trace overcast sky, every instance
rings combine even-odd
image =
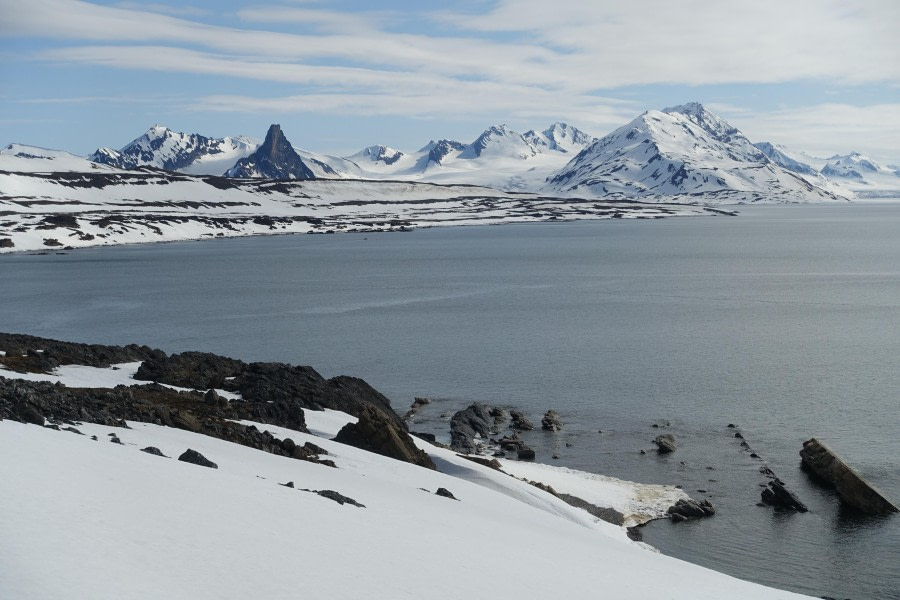
[[[269,124],[277,121],[296,147],[344,155],[376,143],[410,151],[440,137],[470,142],[488,125],[504,123],[517,130],[542,129],[559,119],[600,137],[648,110],[698,100],[756,141],[770,141],[822,156],[858,150],[886,163],[900,164],[900,5],[897,0],[631,0],[458,0],[451,2],[392,0],[286,0],[258,3],[234,0],[168,2],[47,0],[0,0],[0,144],[20,142],[85,154],[100,146],[121,147],[158,122],[176,130],[213,136],[241,134],[262,138]]]

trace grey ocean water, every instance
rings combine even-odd
[[[645,482],[680,484],[696,498],[710,498],[720,511],[713,519],[676,525],[657,521],[644,529],[645,540],[662,551],[740,577],[817,596],[888,599],[900,597],[900,518],[866,518],[841,511],[832,493],[815,485],[798,469],[801,441],[818,435],[898,503],[900,499],[900,204],[743,206],[739,217],[564,223],[422,230],[411,233],[257,238],[83,250],[62,255],[0,257],[0,330],[97,343],[146,343],[169,351],[206,350],[250,360],[273,360],[313,365],[324,375],[359,375],[389,396],[401,413],[416,395],[437,399],[417,428],[446,433],[447,423],[437,415],[476,402],[525,408],[535,419],[552,406],[567,422],[562,434],[531,433],[529,441],[544,462],[558,451],[558,464]],[[787,514],[758,506],[762,464],[770,466],[811,508],[810,514]],[[667,458],[639,454],[660,431],[649,426],[661,421],[682,447]],[[742,451],[727,424],[735,423],[762,461]]]

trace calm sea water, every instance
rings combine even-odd
[[[696,498],[710,498],[720,513],[712,519],[680,524],[655,522],[644,529],[645,540],[664,552],[747,579],[816,596],[887,599],[900,597],[900,517],[864,518],[841,511],[834,494],[811,483],[799,469],[798,449],[811,435],[822,438],[897,503],[900,498],[900,205],[864,205],[745,207],[740,217],[542,224],[422,230],[411,233],[273,237],[81,250],[62,255],[0,257],[0,330],[95,343],[144,343],[170,351],[206,350],[250,360],[273,360],[312,365],[324,375],[359,375],[388,395],[401,413],[417,395],[436,399],[417,428],[446,433],[447,422],[437,415],[476,402],[524,408],[536,419],[552,406],[567,423],[561,434],[531,433],[529,441],[544,462],[558,451],[558,464],[645,482],[680,484]],[[768,465],[811,507],[808,514],[787,514],[758,506],[762,464]],[[669,457],[639,454],[660,431],[649,425],[667,421],[681,448]],[[742,451],[727,424],[737,424],[761,461]]]

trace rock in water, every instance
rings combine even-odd
[[[518,411],[511,411],[510,416],[511,422],[510,427],[515,430],[525,431],[534,429],[534,425],[526,415]]]
[[[197,451],[188,448],[177,460],[215,469],[218,468],[217,464],[209,460]]]
[[[534,450],[527,446],[523,446],[517,450],[517,456],[519,460],[534,460],[536,455]]]
[[[657,436],[654,440],[654,444],[656,444],[658,448],[658,452],[661,454],[669,453],[673,452],[677,448],[674,437],[670,434],[664,434]]]
[[[769,481],[769,488],[764,489],[761,493],[762,502],[776,507],[804,512],[808,511],[807,507],[801,502],[795,494],[791,492],[778,480]]]
[[[858,473],[848,465],[827,446],[815,438],[811,438],[803,444],[800,454],[804,467],[810,471],[816,476],[834,487],[843,503],[850,507],[869,514],[879,515],[900,512],[900,509],[886,498],[882,493],[869,483]]]
[[[487,407],[479,403],[475,403],[470,406],[454,414],[450,421],[451,441],[450,448],[456,452],[471,453],[476,451],[474,440],[476,436],[488,437],[494,421]]]
[[[550,431],[557,431],[561,430],[563,424],[559,415],[557,412],[551,409],[547,411],[542,419],[541,425],[543,430]]]
[[[428,455],[417,447],[405,430],[396,424],[395,420],[385,415],[379,410],[372,407],[364,407],[361,412],[357,423],[349,423],[340,430],[334,440],[346,444],[399,460],[436,470],[436,466]]]

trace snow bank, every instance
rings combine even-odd
[[[8,598],[66,597],[115,598],[225,598],[300,595],[311,598],[492,598],[586,597],[704,599],[788,599],[802,596],[761,587],[645,550],[622,538],[602,534],[608,524],[576,523],[484,486],[317,438],[316,442],[334,454],[338,469],[269,454],[185,431],[136,422],[130,430],[81,424],[83,436],[3,420],[0,429],[0,504],[5,508],[0,524],[0,588]],[[219,465],[217,471],[138,451],[151,444],[173,458],[191,447]],[[335,490],[365,505],[363,509],[276,484],[289,481],[299,488]],[[434,495],[437,487],[447,487],[459,501]],[[109,432],[116,432],[125,445],[108,443]]]

